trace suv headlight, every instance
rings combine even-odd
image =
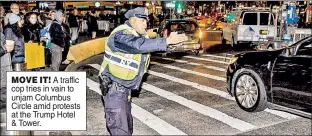
[[[235,63],[237,61],[238,57],[232,57],[231,62],[230,60],[230,64]]]

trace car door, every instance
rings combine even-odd
[[[245,12],[244,14],[243,12],[242,20],[240,20],[240,24],[237,27],[237,41],[258,41],[259,21],[259,16],[258,12]]]
[[[259,31],[257,33],[257,37],[261,38],[258,40],[262,41],[261,40],[267,41],[269,36],[270,37],[272,38],[274,37],[276,32],[276,28],[274,22],[274,18],[273,14],[272,14],[269,12],[262,12],[258,13],[260,14],[260,22],[258,27]]]
[[[272,91],[271,95],[274,104],[277,104],[283,106],[310,113],[312,105],[311,104],[312,99],[311,98],[312,94],[311,87],[311,70],[312,72],[311,64],[312,42],[312,38],[306,39],[308,40],[303,41],[294,47],[294,52],[290,55],[280,55],[277,59],[273,68],[272,75],[271,83],[272,87]]]

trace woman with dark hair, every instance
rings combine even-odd
[[[29,12],[31,13],[26,14],[25,24],[22,29],[22,32],[24,36],[24,41],[27,43],[32,43],[36,42],[39,43],[40,41],[40,31],[42,28],[43,27],[39,24],[38,19],[38,14],[34,12]]]
[[[21,28],[23,24],[23,21],[21,17],[17,15],[13,14],[9,17],[9,21],[8,24],[5,28],[4,35],[5,33],[6,40],[10,40],[14,41],[14,51],[11,52],[12,58],[13,71],[18,71],[25,65],[23,65],[25,61],[25,46],[24,37]]]

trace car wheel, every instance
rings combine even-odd
[[[200,50],[194,50],[194,53],[197,57],[199,54]]]
[[[234,42],[234,37],[232,37],[231,43],[231,47],[235,50],[237,47],[237,46]]]
[[[264,84],[262,80],[258,74],[254,71],[250,69],[248,69],[242,68],[235,73],[233,77],[232,84],[232,88],[236,102],[240,108],[248,112],[257,112],[262,111],[267,108],[267,96]]]
[[[167,53],[162,53],[162,57],[167,57]]]

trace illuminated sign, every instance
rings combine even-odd
[[[100,7],[101,5],[101,3],[99,2],[95,2],[94,6],[95,4],[95,7]]]

